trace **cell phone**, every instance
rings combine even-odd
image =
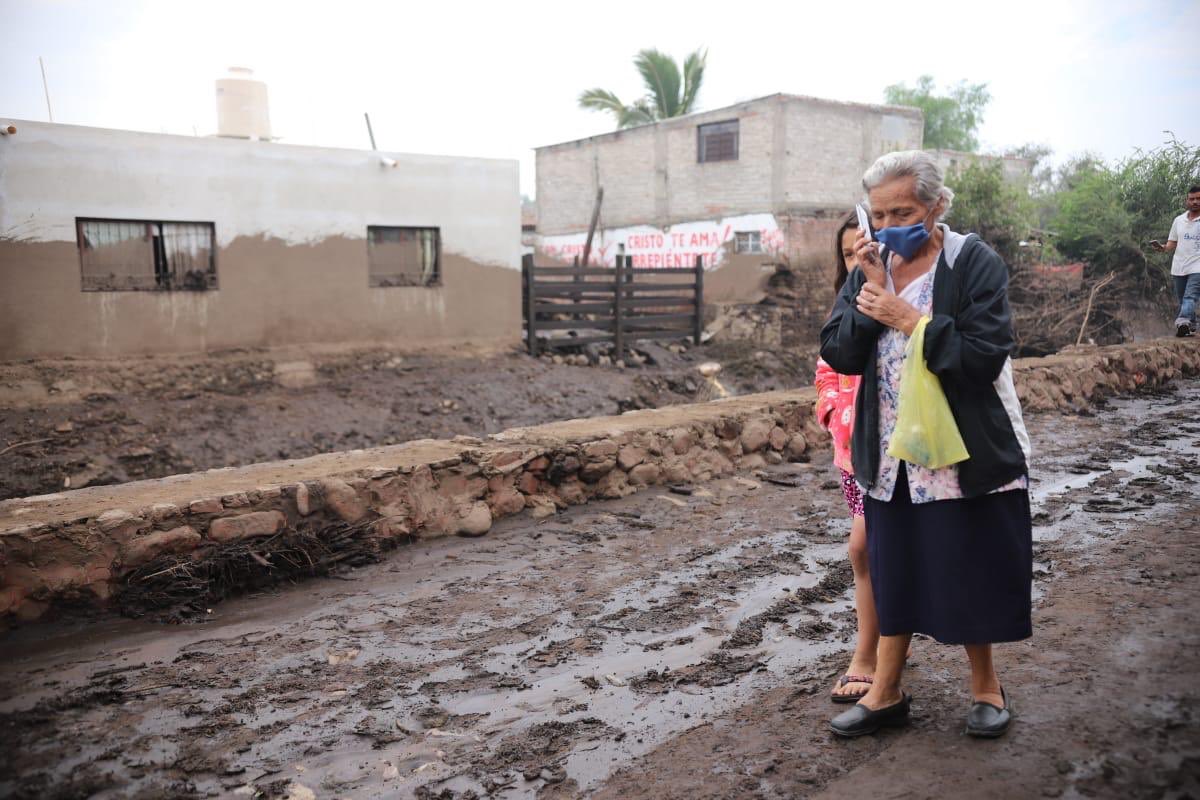
[[[865,233],[865,237],[868,241],[872,241],[873,237],[868,215],[861,203],[855,206],[859,229]]]

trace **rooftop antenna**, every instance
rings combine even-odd
[[[368,112],[364,112],[364,116],[371,144],[372,151],[377,150],[375,139],[372,128]]]
[[[49,119],[52,124],[54,121],[51,105],[43,58],[39,55],[39,63],[43,84]]]

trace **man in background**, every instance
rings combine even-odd
[[[1174,219],[1166,245],[1156,240],[1149,242],[1154,251],[1174,253],[1171,272],[1176,295],[1181,304],[1175,321],[1176,335],[1180,337],[1190,336],[1196,331],[1196,308],[1200,300],[1200,184],[1190,186],[1187,196],[1187,210]]]

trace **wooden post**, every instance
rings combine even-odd
[[[623,359],[624,348],[623,313],[623,294],[622,287],[626,258],[618,255],[615,268],[613,291],[613,331],[614,351],[613,358],[614,362]]]
[[[693,336],[695,345],[701,344],[703,324],[703,289],[704,269],[702,256],[697,255],[695,264],[694,315],[694,323]]]
[[[538,346],[535,322],[536,314],[535,310],[536,296],[534,282],[534,254],[527,254],[522,257],[523,296],[527,337],[527,346],[529,354],[534,357],[538,357]]]
[[[581,274],[576,274],[572,276],[572,283],[576,285],[573,287],[577,290],[585,288],[579,285],[584,280]],[[578,292],[571,294],[571,300],[573,304],[579,304],[582,300],[581,296]],[[576,312],[571,315],[572,321],[581,321],[582,315]],[[580,260],[578,255],[573,258],[573,266],[577,268],[580,267]]]

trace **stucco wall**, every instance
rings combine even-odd
[[[110,356],[136,352],[186,352],[237,346],[272,346],[296,343],[396,343],[468,338],[516,338],[520,335],[520,212],[517,161],[390,154],[398,166],[384,169],[374,153],[223,139],[171,136],[17,121],[18,134],[0,138],[0,359],[73,354]],[[218,290],[199,292],[82,292],[75,218],[210,221],[216,226]],[[441,286],[370,288],[367,282],[367,225],[439,227],[442,245]]]

